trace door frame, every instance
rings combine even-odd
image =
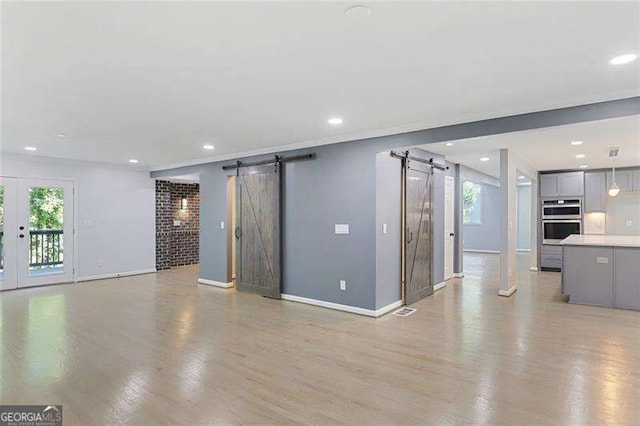
[[[444,248],[444,282],[454,277],[455,261],[455,179],[451,176],[445,175],[444,188],[445,193],[444,196],[444,209],[445,213],[444,222],[445,243]],[[450,257],[451,264],[450,273],[448,275],[447,266],[447,258]],[[451,223],[451,231],[447,230],[446,225],[448,215]],[[450,249],[451,255],[448,257],[447,242],[451,245]],[[447,194],[448,188],[450,191],[450,196],[447,200]],[[447,214],[448,205],[450,205],[450,214]],[[454,235],[447,235],[448,232],[453,233]]]
[[[72,233],[73,248],[71,258],[72,271],[71,276],[71,280],[57,283],[45,284],[38,284],[18,286],[17,255],[18,250],[16,246],[16,286],[11,289],[27,288],[45,285],[52,285],[74,283],[78,282],[78,251],[79,243],[78,232],[79,208],[76,195],[78,187],[78,181],[74,178],[49,178],[49,177],[9,175],[0,175],[0,181],[4,179],[11,179],[16,181],[16,193],[15,197],[16,209],[16,230],[18,225],[17,223],[18,217],[17,209],[19,186],[19,181],[23,180],[30,181],[55,182],[66,182],[71,184],[72,190],[71,200],[72,202]],[[17,230],[16,232],[16,240],[17,238]]]

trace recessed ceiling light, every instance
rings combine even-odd
[[[589,166],[585,164],[582,165],[580,165],[579,168],[586,168]]]
[[[610,64],[616,65],[620,65],[629,63],[637,59],[637,54],[631,53],[626,54],[620,55],[615,57],[610,60]]]
[[[338,117],[333,117],[335,118],[330,118],[328,121],[329,124],[334,125],[339,125],[343,123],[343,121],[342,119]]]
[[[136,164],[139,162],[137,159],[131,159],[130,158],[129,163]]]
[[[62,138],[63,139],[68,137],[68,135],[64,133],[61,133],[57,134],[58,139],[59,138]]]
[[[206,144],[202,146],[203,149],[208,150],[213,150],[214,148],[214,146],[209,144]]]
[[[446,143],[446,146],[453,146],[454,144],[450,142]]]
[[[360,5],[356,5],[346,10],[345,15],[349,18],[355,20],[365,20],[370,18],[372,13],[368,7]]]
[[[583,143],[583,141],[582,141],[576,140],[578,141],[573,141],[569,144],[576,146],[584,144]]]
[[[23,148],[27,151],[37,151],[37,147],[27,146]]]
[[[485,162],[490,160],[490,158],[488,157],[482,157],[481,156],[480,161]]]
[[[575,158],[579,159],[580,158],[584,158],[587,156],[584,154],[579,154],[575,155]]]

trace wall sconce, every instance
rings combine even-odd
[[[187,210],[188,206],[188,201],[186,197],[181,199],[181,209],[183,210]]]

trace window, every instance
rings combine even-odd
[[[470,225],[482,225],[483,198],[482,185],[469,181],[463,181],[463,223]]]

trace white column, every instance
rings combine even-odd
[[[499,295],[508,297],[517,290],[516,281],[516,227],[516,182],[517,176],[516,163],[515,159],[508,149],[500,149],[500,188],[501,232],[500,259],[500,288],[498,292]]]
[[[531,227],[530,247],[531,249],[530,256],[529,271],[538,271],[538,238],[539,234],[538,230],[539,222],[539,205],[538,188],[537,173],[536,176],[528,176],[531,180]]]

